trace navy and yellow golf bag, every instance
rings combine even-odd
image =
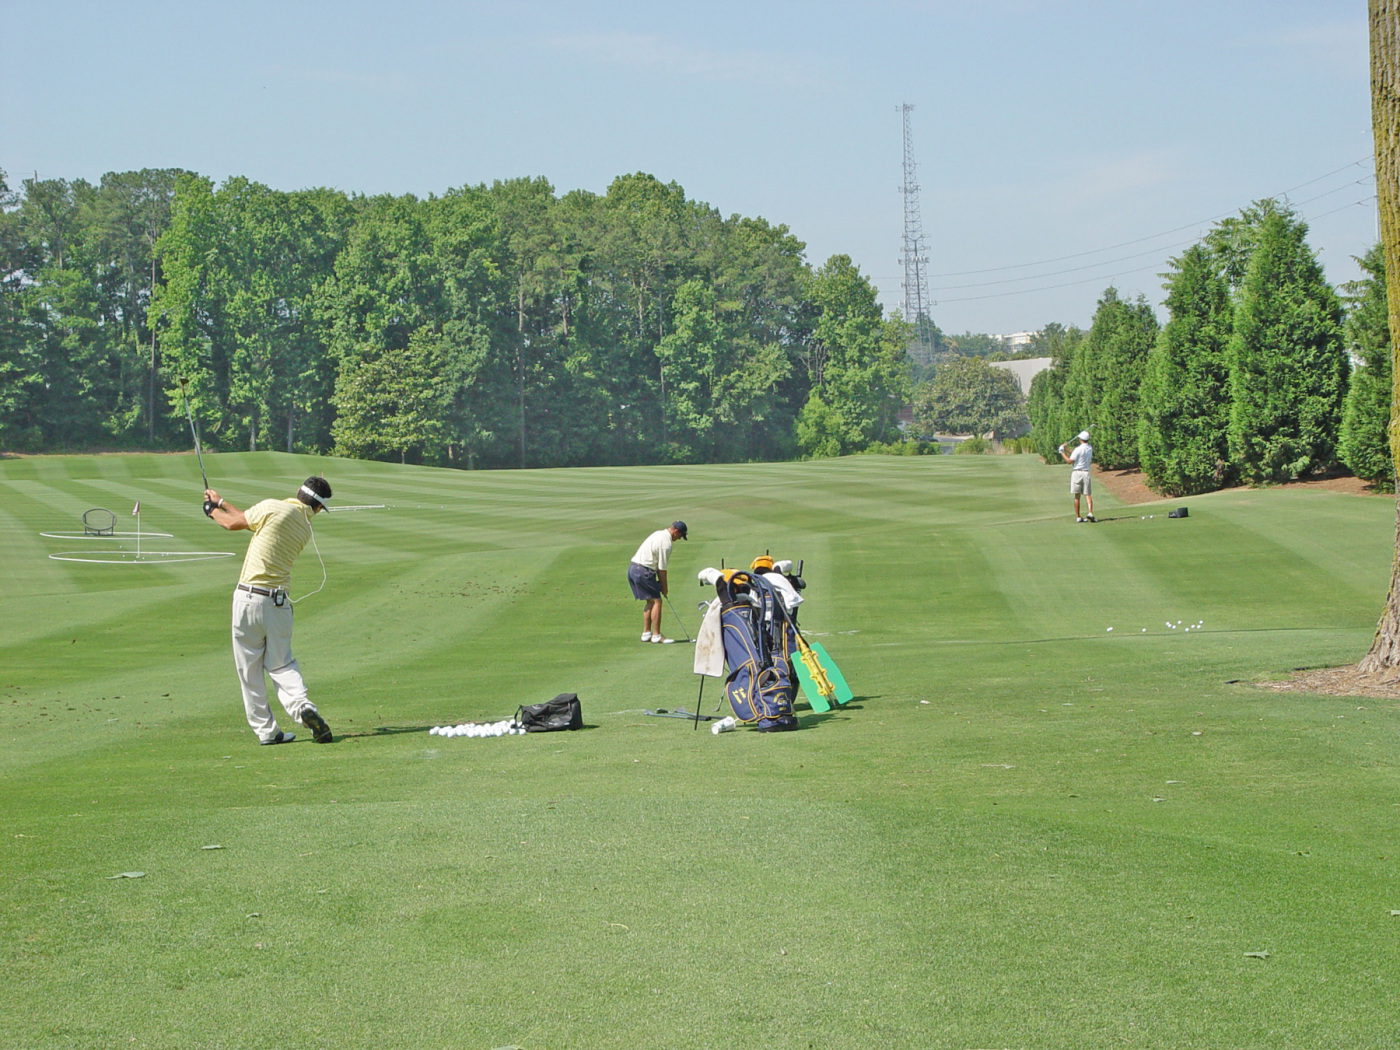
[[[737,720],[767,732],[795,729],[800,726],[792,710],[798,685],[791,662],[797,645],[792,625],[772,586],[756,574],[731,570],[723,574],[715,584],[721,604],[720,615],[724,653],[729,670],[724,690]]]

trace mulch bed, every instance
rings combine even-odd
[[[1378,674],[1366,674],[1357,670],[1355,665],[1339,667],[1295,671],[1287,680],[1252,683],[1257,687],[1279,692],[1303,692],[1335,696],[1360,697],[1384,700],[1400,701],[1400,673]]]
[[[1095,465],[1092,470],[1095,485],[1099,485],[1121,502],[1131,504],[1181,499],[1189,497],[1162,497],[1148,488],[1140,470],[1104,470]],[[1350,475],[1306,480],[1273,487],[1282,488],[1307,488],[1344,493],[1352,495],[1395,498],[1393,493],[1373,489],[1363,480]]]

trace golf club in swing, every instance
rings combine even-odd
[[[1071,438],[1059,445],[1058,450],[1063,454],[1070,442],[1076,440],[1076,438]],[[1081,432],[1091,434],[1097,424],[1095,423],[1091,423]]]
[[[669,596],[665,596],[666,603],[671,610],[673,616],[681,627],[686,636],[684,641],[688,643],[694,642],[689,634],[674,606],[670,601]]]
[[[188,400],[187,391],[188,380],[182,376],[179,381],[183,401],[190,427],[204,487],[208,491],[209,486],[203,462],[199,439]]]

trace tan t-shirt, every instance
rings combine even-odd
[[[268,499],[259,502],[243,513],[253,536],[246,553],[240,578],[241,583],[272,589],[288,587],[293,563],[311,537],[312,509],[294,497],[283,500]]]
[[[631,560],[644,567],[656,570],[666,570],[673,543],[669,529],[664,528],[649,535],[643,542]]]

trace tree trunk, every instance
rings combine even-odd
[[[517,363],[518,389],[520,469],[525,469],[527,456],[526,421],[525,363],[523,350],[524,330],[524,296],[523,287],[518,290],[518,324]]]
[[[1392,408],[1389,432],[1392,458],[1400,463],[1400,0],[1368,0],[1373,131],[1380,233],[1386,268],[1386,285],[1393,371]],[[1395,675],[1400,667],[1400,506],[1398,502],[1396,540],[1389,593],[1369,653],[1359,662],[1358,671]]]
[[[156,318],[148,318],[151,331],[151,345],[149,365],[148,429],[148,447],[154,448],[156,371],[157,363],[156,324]],[[153,258],[152,265],[152,274],[151,295],[155,292],[155,263]]]

